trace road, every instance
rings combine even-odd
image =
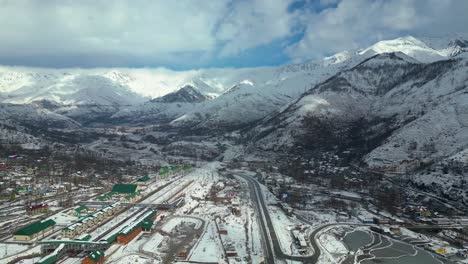
[[[263,247],[265,252],[264,256],[265,260],[265,263],[269,264],[270,263],[275,263],[275,256],[272,249],[270,241],[270,237],[267,231],[263,215],[260,206],[258,194],[254,184],[252,182],[251,178],[247,176],[239,175],[241,177],[245,180],[247,181],[250,190],[251,196],[254,202],[255,212],[256,210],[259,222],[260,229],[263,237]]]
[[[239,175],[242,178],[247,181],[250,189],[252,199],[254,199],[255,210],[257,211],[259,217],[259,221],[262,233],[265,249],[265,263],[275,263],[275,258],[296,261],[304,263],[316,263],[320,255],[320,250],[315,239],[315,235],[327,226],[324,226],[312,232],[310,242],[314,250],[314,254],[309,256],[292,256],[284,253],[282,250],[270,216],[268,210],[260,185],[257,181],[249,176]]]

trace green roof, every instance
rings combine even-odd
[[[39,261],[35,262],[35,264],[51,264],[56,263],[56,255],[52,253],[52,254],[46,256],[40,259]]]
[[[142,225],[142,228],[146,230],[150,230],[153,225],[154,222],[150,220],[145,220]]]
[[[50,219],[45,221],[40,221],[32,224],[21,229],[15,232],[14,235],[20,235],[31,236],[56,224],[56,222]]]
[[[169,172],[169,168],[167,167],[162,167],[159,173],[161,175],[167,174]]]
[[[109,199],[113,196],[114,192],[110,192],[99,196],[98,199],[101,201],[105,201]]]
[[[137,180],[139,182],[145,182],[150,180],[150,177],[147,175],[146,175],[142,177]]]
[[[76,207],[75,210],[77,213],[80,213],[85,210],[88,210],[88,207],[84,205],[80,205],[77,209]]]
[[[104,257],[104,253],[102,251],[98,250],[91,252],[88,256],[88,258],[92,260],[95,263],[97,263],[100,259]]]
[[[135,197],[136,197],[137,194],[136,193],[132,193],[130,194],[126,196],[125,195],[125,199],[129,200]]]
[[[112,192],[121,193],[135,193],[137,189],[138,185],[132,184],[115,184],[112,189]]]

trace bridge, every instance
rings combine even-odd
[[[401,225],[404,227],[411,230],[434,230],[453,229],[461,229],[465,227],[467,227],[467,225]]]
[[[155,204],[149,203],[122,203],[121,201],[120,205],[127,207],[133,207],[150,208],[158,210],[171,210],[175,208],[179,201],[176,201],[172,203]],[[114,201],[107,202],[103,201],[83,201],[78,203],[79,205],[94,206],[108,206],[116,202]]]
[[[62,252],[72,251],[76,251],[74,252],[81,251],[90,252],[96,250],[100,250],[105,251],[110,245],[109,243],[105,242],[79,241],[81,240],[44,240],[36,242],[41,245],[41,250],[43,254],[47,254],[57,249],[60,245],[64,245]]]

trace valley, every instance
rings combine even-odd
[[[394,40],[381,41],[364,49],[347,51],[320,60],[282,66],[232,69],[209,69],[180,72],[158,69],[52,69],[4,67],[0,68],[0,224],[0,263],[85,263],[88,258],[97,263],[440,263],[467,263],[468,227],[468,42],[467,38],[433,40],[402,37]]]

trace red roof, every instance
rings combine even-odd
[[[28,207],[28,210],[34,210],[48,207],[48,204],[44,203],[44,204],[33,205]]]

